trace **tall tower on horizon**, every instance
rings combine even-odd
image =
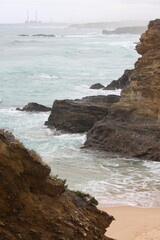
[[[39,20],[38,19],[38,12],[39,11],[35,10],[35,15],[33,16],[33,20],[31,19],[30,21],[30,14],[29,10],[27,10],[27,14],[25,22],[25,24],[39,24],[43,23]]]
[[[35,15],[36,13],[35,18],[36,16],[35,21],[37,24],[38,20],[38,13],[36,9],[36,11]]]
[[[27,16],[25,23],[29,23],[29,10],[27,10],[27,15],[26,18]]]

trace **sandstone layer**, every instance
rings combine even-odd
[[[143,56],[135,63],[135,67],[131,74],[128,87],[122,90],[121,98],[119,102],[113,105],[112,105],[106,118],[101,121],[96,123],[92,129],[88,132],[85,147],[91,147],[95,149],[99,149],[119,155],[136,157],[158,161],[160,161],[160,19],[158,19],[149,23],[148,30],[140,37],[140,43],[136,46],[137,52]]]
[[[53,104],[52,110],[47,122],[44,124],[51,128],[55,128],[58,130],[62,130],[73,133],[80,133],[85,132],[92,128],[95,122],[100,120],[105,117],[108,113],[108,110],[112,104],[119,101],[120,97],[115,95],[109,95],[107,96],[102,95],[98,96],[92,96],[74,100],[56,100]]]
[[[122,98],[118,106],[121,107],[125,107],[130,109],[134,109],[133,114],[137,115],[141,115],[143,117],[156,120],[160,120],[160,20],[150,21],[147,31],[140,37],[140,43],[136,47],[137,52],[143,56],[135,63],[135,67],[130,77],[130,83],[128,87],[122,91]]]
[[[90,200],[80,198],[67,189],[63,181],[49,175],[51,170],[46,164],[42,162],[39,156],[34,152],[28,150],[9,133],[0,130],[0,215],[0,239],[7,240],[89,240],[105,240],[110,239],[104,236],[106,229],[114,219],[106,213],[99,210],[92,204]]]

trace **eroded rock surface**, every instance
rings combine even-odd
[[[55,128],[59,130],[62,130],[73,133],[79,133],[88,131],[94,124],[96,121],[100,120],[105,117],[108,113],[108,110],[112,104],[119,101],[120,97],[115,95],[103,96],[105,95],[99,96],[92,96],[74,100],[56,100],[53,104],[52,110],[47,122],[44,124],[51,128]]]
[[[130,78],[130,84],[122,92],[120,101],[111,107],[106,118],[101,121],[96,123],[92,129],[88,132],[85,147],[91,147],[95,149],[99,149],[116,154],[142,158],[151,160],[160,161],[160,19],[158,19],[149,23],[148,30],[141,36],[140,41],[136,48],[138,52],[143,56],[135,63],[135,67],[132,72]]]
[[[148,118],[156,120],[160,120],[160,20],[150,21],[147,31],[142,35],[140,39],[140,43],[136,46],[137,52],[143,56],[135,63],[135,67],[130,77],[130,83],[128,87],[122,91],[122,98],[119,104],[119,107],[123,106],[124,107],[135,109],[133,114],[140,115],[145,118]]]
[[[105,151],[111,154],[124,157],[131,157],[156,161],[160,161],[160,124],[152,121],[145,121],[141,119],[135,119],[131,117],[131,111],[125,109],[123,110],[121,109],[109,114],[107,117],[98,122],[96,122],[92,129],[87,133],[87,139],[83,147],[99,150]]]
[[[7,240],[95,240],[93,239],[105,240],[110,239],[104,236],[106,229],[114,219],[106,213],[98,210],[93,204],[82,199],[77,196],[70,191],[66,189],[63,181],[49,175],[51,170],[46,164],[42,162],[39,156],[34,152],[28,150],[10,134],[0,130],[0,215],[0,239]]]

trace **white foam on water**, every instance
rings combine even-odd
[[[0,66],[0,79],[1,83],[0,96],[0,112],[0,128],[4,128],[12,131],[16,137],[22,141],[27,148],[36,150],[42,157],[44,161],[50,165],[52,170],[52,174],[57,174],[62,178],[67,178],[67,182],[70,188],[77,190],[78,189],[88,192],[96,197],[99,201],[101,205],[109,206],[118,205],[132,205],[145,207],[156,206],[160,206],[160,164],[146,161],[141,161],[133,159],[128,159],[112,158],[105,153],[83,149],[81,149],[86,138],[85,134],[66,134],[55,129],[51,130],[43,124],[48,118],[50,113],[32,113],[16,111],[15,107],[22,107],[29,102],[33,101],[50,107],[55,99],[75,99],[87,96],[115,94],[120,95],[120,90],[113,91],[95,90],[90,89],[91,85],[99,82],[105,86],[113,80],[117,79],[121,76],[125,69],[132,68],[134,63],[137,59],[137,54],[134,50],[135,42],[137,42],[139,37],[135,35],[115,35],[105,36],[100,34],[100,30],[87,29],[83,30],[78,29],[54,28],[40,26],[41,32],[45,34],[50,34],[52,29],[53,34],[67,37],[61,37],[52,39],[44,38],[39,39],[27,38],[21,38],[17,35],[24,33],[32,35],[37,33],[37,26],[23,26],[21,27],[13,26],[10,28],[4,28],[0,33],[0,44],[2,64]]]

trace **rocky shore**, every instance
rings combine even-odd
[[[136,46],[137,52],[143,56],[135,63],[135,67],[131,74],[128,87],[122,90],[121,98],[119,102],[112,105],[106,118],[96,123],[87,135],[87,139],[84,146],[102,150],[123,156],[135,157],[152,160],[160,161],[160,84],[160,19],[158,19],[149,23],[148,30],[140,37],[140,43]]]
[[[7,240],[45,240],[63,240],[91,240],[95,239],[104,240],[112,240],[105,236],[106,229],[112,221],[113,217],[104,212],[97,209],[95,205],[96,201],[88,195],[80,192],[73,192],[67,189],[65,181],[50,175],[51,170],[34,151],[27,150],[12,134],[0,130],[0,196],[1,194],[0,203],[0,239]]]
[[[117,81],[113,81],[106,89],[113,89],[122,88],[121,98],[117,96],[96,96],[73,100],[58,100],[54,102],[51,113],[48,120],[45,124],[49,127],[73,133],[79,133],[88,131],[86,141],[83,147],[88,148],[97,149],[120,156],[132,157],[157,161],[160,161],[160,78],[160,19],[149,22],[148,30],[141,36],[140,41],[136,47],[137,52],[142,55],[135,64],[135,68],[132,70],[126,70],[122,76]]]

